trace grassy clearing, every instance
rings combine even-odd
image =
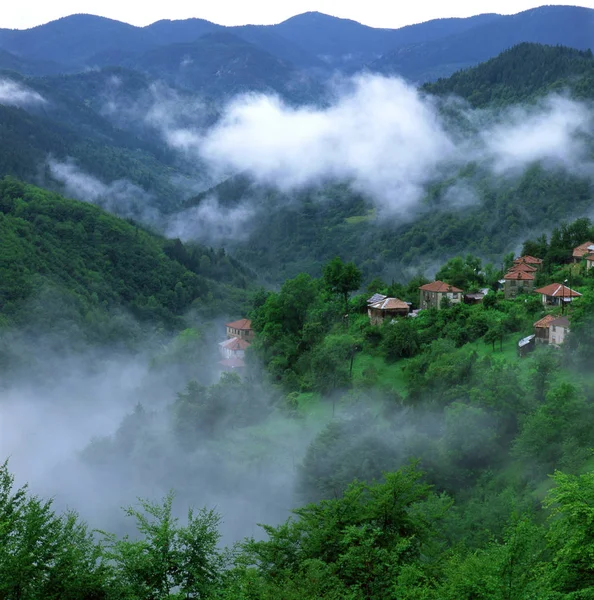
[[[370,209],[365,215],[361,215],[348,217],[344,220],[346,224],[352,225],[356,225],[358,224],[375,220],[376,216],[376,209]]]

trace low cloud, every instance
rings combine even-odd
[[[560,167],[577,174],[585,174],[584,166],[590,163],[587,140],[591,140],[592,124],[592,113],[585,105],[560,96],[551,96],[534,107],[516,107],[504,114],[503,121],[483,133],[482,137],[487,153],[493,160],[493,168],[496,173],[515,173],[538,161],[543,162],[546,166]]]
[[[428,185],[444,178],[456,177],[465,166],[476,163],[496,175],[517,176],[535,162],[584,176],[592,172],[587,149],[591,140],[592,113],[589,106],[556,94],[531,107],[517,107],[499,113],[473,110],[461,100],[435,98],[421,94],[419,90],[398,79],[375,76],[359,76],[339,88],[332,105],[324,107],[291,107],[275,96],[249,94],[236,98],[223,109],[221,119],[208,130],[192,127],[164,126],[162,132],[169,146],[208,165],[215,180],[239,171],[248,173],[259,182],[288,192],[333,181],[348,181],[354,191],[366,194],[384,214],[411,216],[420,204]],[[453,207],[464,208],[478,199],[470,183],[462,190],[453,190],[445,199],[451,198]]]
[[[24,107],[35,105],[45,104],[46,100],[37,92],[14,81],[5,79],[0,79],[0,104]]]
[[[206,244],[216,244],[222,241],[240,241],[248,237],[251,230],[250,223],[256,213],[254,207],[247,202],[231,207],[222,207],[215,195],[211,195],[206,198],[197,206],[188,209],[174,215],[169,219],[167,228],[165,233],[168,237],[181,239],[182,241],[199,240]]]
[[[114,214],[126,218],[131,218],[147,224],[154,225],[160,221],[160,213],[153,205],[154,198],[140,187],[126,180],[116,180],[109,183],[105,183],[79,168],[73,161],[61,162],[49,158],[48,164],[52,177],[63,185],[65,194],[80,200],[95,204]]]

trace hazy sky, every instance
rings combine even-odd
[[[4,2],[0,14],[0,28],[27,28],[75,13],[86,13],[104,16],[141,26],[163,19],[179,19],[199,17],[221,24],[230,25],[253,23],[260,24],[277,23],[296,14],[308,11],[318,11],[337,16],[353,19],[372,26],[393,28],[441,17],[461,17],[490,12],[510,14],[545,4],[579,5],[594,8],[594,0],[555,1],[507,0],[451,0],[447,3],[436,0],[418,0],[413,2],[381,0],[254,0],[247,2],[240,0],[223,0],[209,1],[169,0],[165,2],[150,2],[140,3],[127,0],[55,0],[48,2],[41,0],[22,0],[18,2]]]

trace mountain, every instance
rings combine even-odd
[[[338,18],[317,12],[309,12],[294,17],[280,24],[270,27],[277,33],[321,58],[334,67],[355,69],[387,52],[394,47],[414,43],[422,43],[462,32],[476,25],[496,20],[499,15],[481,15],[465,19],[439,19],[394,30],[368,27],[351,20]]]
[[[158,47],[129,62],[131,68],[145,72],[179,87],[196,91],[208,96],[229,96],[247,91],[275,92],[302,101],[310,100],[320,95],[322,89],[303,72],[256,46],[231,33],[225,31],[205,34],[193,43],[181,43]]]
[[[544,46],[532,43],[522,43],[504,52],[499,56],[477,66],[456,73],[448,78],[443,78],[434,83],[425,84],[423,90],[435,95],[454,95],[467,100],[475,107],[479,107],[525,101],[555,91],[573,90],[576,97],[594,99],[594,57],[591,50],[582,51],[571,48]],[[535,65],[535,69],[527,69],[525,65]]]
[[[589,179],[534,163],[516,177],[502,177],[478,161],[460,172],[456,172],[428,187],[417,211],[402,223],[396,218],[378,218],[372,202],[364,193],[356,193],[347,185],[338,183],[293,194],[283,194],[242,177],[232,179],[193,199],[190,203],[199,204],[214,194],[222,205],[231,207],[250,201],[257,206],[260,213],[247,240],[230,240],[227,248],[243,262],[275,282],[303,271],[318,275],[323,264],[338,253],[346,260],[354,260],[369,278],[382,273],[385,277],[407,278],[417,269],[430,271],[431,265],[447,256],[470,251],[498,264],[503,254],[514,248],[519,238],[529,232],[543,233],[566,219],[589,213],[593,204]],[[478,107],[498,109],[533,101],[551,91],[566,90],[583,98],[594,99],[594,59],[590,52],[535,44],[520,44],[486,63],[425,87],[422,92],[437,95],[457,94]],[[462,209],[448,204],[448,196],[466,188],[473,190],[474,200]]]
[[[73,323],[81,326],[84,334],[96,341],[109,342],[110,338],[129,334],[133,323],[113,316],[125,312],[142,321],[175,329],[184,326],[183,316],[191,306],[206,315],[219,314],[232,307],[243,297],[251,274],[235,261],[218,252],[196,245],[185,247],[178,241],[170,241],[107,213],[96,206],[68,199],[10,178],[0,179],[0,301],[3,319],[23,327],[70,331]]]
[[[475,65],[497,55],[508,48],[523,42],[532,42],[550,45],[562,45],[585,50],[594,46],[594,10],[580,7],[564,6],[546,6],[526,11],[515,15],[501,16],[457,34],[437,39],[397,47],[369,65],[369,70],[388,75],[398,74],[416,82],[428,81],[448,76],[460,69]]]

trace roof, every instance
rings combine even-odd
[[[581,258],[590,252],[594,249],[594,242],[586,242],[576,247],[573,251],[573,257],[577,258]]]
[[[575,291],[564,285],[556,283],[552,283],[552,284],[536,290],[535,291],[540,294],[551,297],[565,298],[578,297],[582,296],[579,292]]]
[[[531,281],[535,279],[535,275],[533,273],[520,270],[511,270],[504,275],[504,280],[516,280]]]
[[[409,305],[401,300],[397,298],[392,298],[388,297],[383,300],[376,303],[370,306],[370,308],[378,310],[409,310]]]
[[[537,258],[529,255],[524,255],[514,260],[514,263],[523,263],[535,265],[539,265],[543,263],[542,259]]]
[[[525,346],[529,344],[535,339],[535,335],[533,334],[521,339],[518,343],[518,345],[520,348]]]
[[[251,320],[247,319],[242,319],[237,321],[229,323],[226,324],[226,327],[235,329],[240,330],[251,330]]]
[[[536,328],[549,328],[550,324],[556,319],[556,316],[552,315],[549,314],[532,325]]]
[[[368,304],[374,304],[381,301],[386,299],[388,297],[382,294],[377,293],[370,297],[367,301]]]
[[[231,359],[220,360],[218,364],[224,367],[229,368],[235,369],[236,368],[243,368],[245,367],[245,363],[242,359],[238,358],[229,358]]]
[[[558,327],[569,328],[570,324],[570,323],[567,317],[563,316],[557,318],[552,321],[550,325]]]
[[[222,342],[218,345],[232,351],[245,350],[250,347],[251,344],[239,338],[235,337]]]
[[[436,281],[424,285],[419,288],[420,290],[425,291],[441,293],[451,293],[449,292],[458,293],[463,293],[463,290],[441,281]]]
[[[538,268],[531,264],[524,262],[518,262],[513,265],[510,269],[510,271],[516,271],[516,270],[520,271],[529,272],[536,272]]]

